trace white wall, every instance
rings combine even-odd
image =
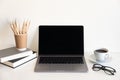
[[[35,50],[38,50],[37,45],[37,29],[39,25],[44,24],[71,24],[84,25],[85,31],[85,52],[88,51],[93,51],[93,50],[98,48],[105,47],[109,49],[110,51],[119,52],[120,52],[120,0],[0,0],[0,49],[8,47],[13,46],[15,45],[14,40],[13,34],[9,26],[9,22],[14,21],[16,18],[18,22],[21,22],[28,19],[29,20],[31,20],[31,23],[28,36],[28,47],[29,47]]]

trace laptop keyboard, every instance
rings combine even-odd
[[[80,64],[83,64],[83,60],[82,57],[40,57],[40,59],[39,63],[46,64],[78,64],[76,63]]]

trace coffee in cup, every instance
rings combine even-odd
[[[100,48],[102,49],[98,49],[94,51],[94,54],[97,61],[103,62],[107,60],[109,58],[108,49],[104,48]]]

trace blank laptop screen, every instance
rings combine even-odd
[[[39,27],[39,54],[42,55],[84,55],[84,49],[83,34],[83,26],[78,26],[80,25],[74,26],[65,26],[57,25],[59,26],[53,25],[55,26],[49,25],[42,25],[40,26]]]

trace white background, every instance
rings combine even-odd
[[[25,20],[30,20],[31,22],[28,35],[28,47],[33,49],[34,50],[38,50],[37,43],[38,43],[37,38],[37,29],[39,25],[44,24],[63,24],[68,25],[66,24],[84,25],[85,30],[84,34],[85,35],[84,39],[85,37],[84,43],[85,41],[85,52],[92,51],[95,49],[103,47],[107,48],[111,51],[116,52],[120,52],[120,0],[0,0],[0,49],[1,49],[13,46],[15,45],[14,38],[12,31],[9,26],[10,22],[15,20],[15,19],[20,23],[21,23]]]

